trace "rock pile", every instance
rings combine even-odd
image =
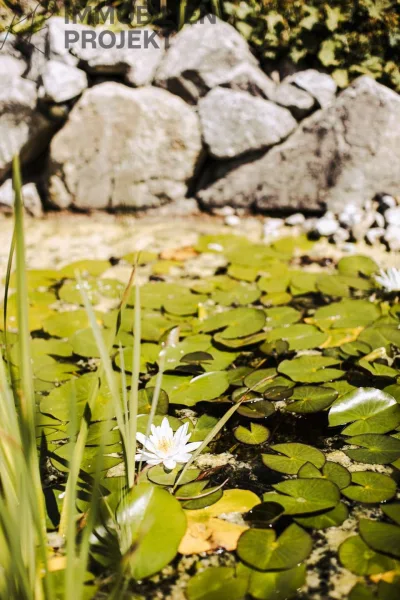
[[[46,166],[40,176],[47,203],[60,208],[94,209],[123,207],[146,208],[194,195],[202,207],[212,210],[227,206],[249,210],[326,213],[315,225],[317,233],[343,239],[348,235],[378,239],[384,236],[394,247],[399,225],[397,207],[376,211],[371,199],[400,196],[400,96],[364,75],[339,94],[331,76],[311,69],[294,73],[277,83],[261,69],[243,37],[230,25],[212,16],[185,28],[167,41],[149,29],[116,32],[66,22],[60,17],[50,18],[45,29],[33,35],[29,44],[11,35],[1,39],[0,66],[0,184],[9,176],[12,155],[20,151],[23,164],[29,164],[47,150]]]

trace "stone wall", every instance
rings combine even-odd
[[[9,179],[12,156],[17,151],[40,191],[30,185],[28,210],[37,216],[46,207],[86,209],[127,208],[145,209],[194,195],[203,208],[212,209],[229,206],[262,211],[338,211],[349,205],[361,207],[378,194],[400,195],[400,96],[364,75],[339,94],[331,76],[311,69],[295,73],[278,82],[262,71],[244,39],[233,27],[215,18],[186,27],[168,41],[148,29],[116,33],[65,23],[61,17],[52,17],[43,30],[33,35],[30,42],[2,33],[0,63],[0,205],[12,205],[12,193]],[[95,38],[97,47],[83,42]],[[112,47],[100,47],[99,38],[103,32],[103,44]]]

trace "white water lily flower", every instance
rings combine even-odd
[[[400,291],[400,269],[394,268],[396,267],[392,267],[386,270],[380,269],[379,273],[375,277],[376,282],[380,284],[386,292],[395,292]]]
[[[167,469],[171,470],[175,468],[178,463],[187,463],[191,457],[191,453],[200,446],[202,442],[197,442],[187,443],[192,435],[187,433],[189,424],[185,423],[174,433],[166,417],[160,426],[151,425],[151,435],[148,437],[141,433],[137,433],[136,437],[143,447],[136,456],[136,461],[144,461],[149,465],[154,466],[162,463]]]

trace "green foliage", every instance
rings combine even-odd
[[[296,64],[324,69],[331,73],[340,87],[345,87],[349,81],[362,74],[366,74],[395,89],[400,91],[400,7],[397,0],[332,0],[328,2],[320,0],[251,0],[244,2],[238,0],[224,1],[224,14],[249,41],[255,48],[263,61],[272,62],[282,59],[289,59]]]

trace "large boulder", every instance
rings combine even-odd
[[[148,85],[152,83],[157,69],[165,52],[165,41],[154,31],[148,28],[130,30],[117,33],[108,31],[101,47],[100,43],[101,28],[96,28],[97,42],[95,48],[90,46],[82,47],[82,44],[75,44],[72,52],[79,60],[81,66],[90,73],[104,75],[117,75],[124,76],[127,84],[137,87]],[[111,47],[104,47],[104,44],[111,44],[115,40]]]
[[[210,206],[221,206],[229,204],[251,207],[255,205],[258,209],[319,210],[326,208],[338,212],[347,204],[362,205],[380,191],[395,195],[400,195],[400,96],[394,92],[363,75],[338,97],[334,103],[306,119],[289,139],[255,161],[225,166],[225,171],[209,172],[208,180],[198,194],[203,204]],[[212,182],[215,173],[218,178]]]
[[[208,15],[193,25],[187,25],[172,39],[171,44],[156,73],[156,83],[183,98],[190,103],[195,103],[211,89],[226,82],[229,78],[233,69],[243,63],[257,64],[256,60],[251,53],[246,41],[232,26],[212,15]]]
[[[199,101],[199,112],[204,139],[212,156],[219,159],[236,157],[248,152],[261,150],[279,143],[293,131],[297,124],[289,111],[263,98],[255,97],[245,92],[222,88],[215,88]]]
[[[53,139],[50,151],[49,180],[49,198],[57,206],[64,208],[72,206],[82,209],[101,209],[117,207],[145,208],[160,205],[171,200],[183,198],[187,191],[187,184],[193,175],[201,153],[201,133],[197,115],[184,101],[164,90],[148,87],[133,89],[118,83],[109,82],[98,85],[86,91],[70,113],[69,120]]]
[[[0,87],[0,181],[9,172],[13,156],[18,152],[21,156],[22,163],[26,163],[37,157],[47,146],[53,131],[53,126],[37,109],[37,92],[36,85],[30,81],[18,77],[5,79]]]
[[[17,47],[17,38],[12,34],[8,32],[0,33],[0,81],[4,82],[6,78],[8,79],[21,76],[27,71],[27,64],[25,59]]]

